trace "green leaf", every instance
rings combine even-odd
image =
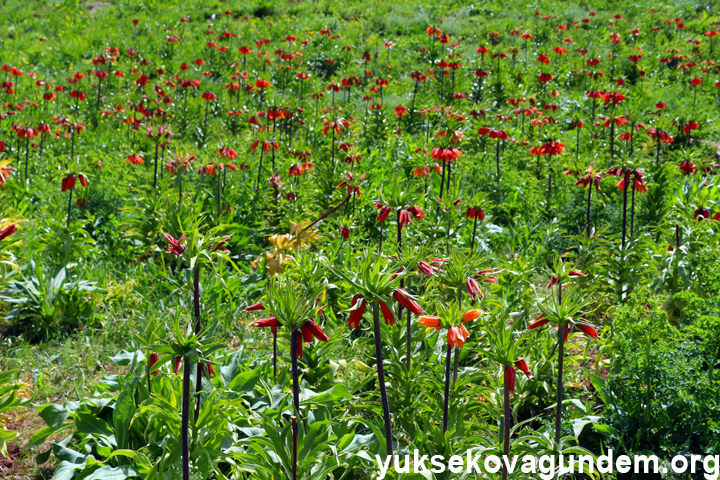
[[[57,427],[51,427],[47,426],[42,428],[33,434],[28,441],[28,447],[37,446],[43,444],[47,439],[56,434],[74,425],[72,422],[69,422]]]
[[[117,444],[118,448],[122,449],[127,447],[127,439],[131,421],[136,410],[134,400],[135,387],[140,379],[135,377],[133,380],[125,383],[121,392],[118,397],[113,414],[113,421]]]
[[[608,425],[600,424],[594,424],[593,427],[596,431],[604,435],[609,436],[616,436],[618,431],[614,428]]]
[[[116,447],[116,441],[113,431],[107,423],[87,413],[79,413],[75,424],[77,428],[78,432],[90,434],[106,439],[111,446]]]
[[[79,464],[77,464],[65,461],[62,461],[57,467],[51,480],[72,480],[73,477],[76,470],[80,470],[85,468],[87,462],[85,461]]]
[[[11,440],[12,440],[18,436],[17,432],[13,430],[0,430],[0,451],[6,458],[9,457],[6,446],[6,443]]]
[[[316,393],[308,389],[303,389],[300,393],[300,401],[301,405],[327,403],[332,403],[340,401],[344,399],[352,399],[353,397],[345,385],[341,384],[337,384],[330,390],[320,393]]]
[[[123,480],[132,476],[138,476],[139,472],[130,466],[126,465],[119,467],[112,467],[106,465],[95,471],[87,480],[97,480],[101,479],[106,480]]]
[[[137,362],[144,360],[146,358],[140,350],[134,352],[130,352],[123,349],[121,352],[114,356],[110,357],[110,360],[117,364],[117,365],[124,366],[130,365],[133,359],[137,354]]]
[[[67,419],[69,412],[61,405],[52,404],[44,407],[38,410],[38,414],[45,422],[49,427],[57,427],[63,424],[63,422]]]
[[[86,456],[74,450],[67,448],[59,443],[57,442],[53,442],[53,452],[55,456],[60,460],[64,462],[68,462],[73,464],[77,464],[84,463]]]
[[[260,373],[259,369],[255,369],[241,373],[232,380],[228,386],[229,389],[235,392],[244,393],[253,390],[256,384],[260,378]]]

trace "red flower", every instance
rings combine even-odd
[[[234,149],[227,147],[223,147],[218,149],[218,153],[222,156],[231,159],[236,159],[237,157],[237,153]]]
[[[255,327],[270,327],[274,334],[278,326],[279,327],[283,325],[277,320],[275,316],[271,316],[271,317],[260,319],[254,322]]]
[[[4,240],[6,238],[10,235],[14,233],[17,229],[15,224],[12,224],[1,230],[0,231],[0,241]]]
[[[170,235],[164,232],[165,239],[171,244],[168,247],[168,251],[178,256],[182,254],[186,247],[179,243],[185,240],[184,235],[177,240]]]
[[[546,288],[549,289],[554,285],[558,283],[559,281],[557,277],[556,276],[552,276],[552,277],[548,284]]]
[[[448,344],[453,347],[462,349],[466,341],[468,333],[464,326],[460,325],[461,326],[454,326],[449,328],[447,336]]]
[[[323,342],[329,341],[329,337],[325,333],[317,324],[313,319],[308,319],[301,327],[301,332],[303,340],[307,343],[309,343],[315,338]]]
[[[182,365],[182,356],[176,356],[174,360],[174,364],[173,373],[177,375]]]
[[[466,287],[468,291],[471,298],[475,299],[476,295],[480,296],[481,299],[485,297],[480,289],[478,284],[475,279],[469,277],[466,281]]]
[[[404,209],[399,211],[398,222],[398,223],[401,228],[405,226],[405,225],[412,224],[412,219],[409,211]]]
[[[349,315],[349,319],[348,324],[349,327],[359,328],[359,324],[365,310],[367,304],[366,303],[363,295],[357,294],[353,296],[351,306],[355,307],[359,301],[361,305],[356,309],[352,310]]]
[[[424,261],[420,261],[417,265],[418,266],[418,270],[429,278],[432,277],[437,270],[437,268],[431,265]]]
[[[504,372],[505,377],[509,392],[513,393],[515,389],[516,371],[514,367],[510,365],[505,367]]]
[[[209,364],[200,363],[199,365],[201,370],[201,375],[206,375],[208,379],[213,376],[215,376],[215,372],[213,366]],[[207,368],[207,373],[206,370],[206,366]]]
[[[591,326],[583,324],[575,324],[576,327],[581,331],[587,335],[594,339],[597,338],[598,334],[597,330]]]
[[[69,190],[73,190],[75,186],[77,176],[75,174],[71,174],[63,179],[61,183],[61,191],[64,192]]]
[[[485,220],[484,219],[484,211],[482,208],[478,207],[469,207],[466,212],[466,219],[477,219],[481,221]]]
[[[383,223],[385,222],[390,212],[390,208],[386,206],[382,206],[380,209],[380,213],[376,219],[377,220]]]
[[[694,220],[698,222],[698,218],[701,220],[710,218],[710,210],[707,208],[699,208],[694,211]]]
[[[289,169],[288,175],[291,176],[301,176],[305,169],[301,166],[295,165],[291,165]]]
[[[349,237],[350,231],[348,227],[343,225],[339,228],[339,232],[346,241]]]
[[[543,73],[539,75],[538,80],[540,82],[548,82],[553,80],[554,78],[552,74],[549,74]]]
[[[530,371],[528,366],[525,360],[521,359],[520,359],[515,362],[514,361],[514,366],[521,371],[528,377],[526,378],[531,378],[532,376],[532,372]]]
[[[263,304],[261,303],[256,303],[245,308],[245,311],[266,310]]]
[[[419,206],[415,205],[413,205],[409,210],[410,213],[418,220],[423,218],[427,215]]]
[[[683,173],[688,174],[695,173],[697,170],[696,166],[691,162],[686,160],[682,162],[681,163],[680,168]]]
[[[431,157],[442,162],[451,162],[463,155],[458,149],[452,148],[446,148],[448,149],[440,148],[434,148],[431,152]]]
[[[672,143],[675,139],[662,129],[652,128],[647,131],[647,134],[651,136],[651,138],[655,139],[659,139],[660,143]]]
[[[148,367],[149,371],[153,366],[154,364],[158,362],[159,358],[158,354],[154,351],[150,356],[149,358]],[[153,371],[150,371],[150,374],[157,374],[158,372],[157,368]]]
[[[395,320],[392,312],[385,302],[381,301],[379,303],[386,325],[387,325],[391,326],[395,324]]]
[[[538,328],[543,326],[549,323],[549,320],[547,319],[545,314],[543,314],[538,317],[535,320],[528,328],[530,330]]]
[[[395,289],[392,295],[394,299],[401,305],[416,315],[420,315],[423,313],[423,309],[419,305],[418,303],[411,299],[406,296],[406,292],[402,289]]]
[[[683,128],[683,133],[689,133],[693,130],[699,129],[700,127],[699,123],[692,121],[688,122],[687,122]]]

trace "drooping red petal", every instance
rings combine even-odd
[[[254,322],[254,326],[257,327],[278,327],[283,325],[277,320],[275,316],[274,316],[269,317],[264,319],[260,319]]]
[[[506,366],[504,371],[505,377],[509,392],[514,392],[515,390],[516,371],[514,367],[510,365]]]
[[[323,342],[329,341],[329,337],[319,326],[313,319],[309,319],[303,326],[303,328],[308,330],[311,333],[313,337]],[[312,341],[312,337],[310,340],[305,339],[306,342]]]
[[[177,375],[182,365],[182,356],[176,356],[174,360],[174,366],[173,373]]]
[[[579,324],[574,325],[582,332],[594,339],[597,338],[598,334],[597,330],[589,325]]]
[[[528,329],[531,330],[546,325],[550,321],[545,318],[546,316],[545,314],[541,314],[532,324],[529,325]]]
[[[532,378],[532,373],[529,369],[528,365],[524,359],[520,359],[515,362],[514,363],[515,367],[522,371],[528,378]]]
[[[393,293],[393,298],[405,308],[409,310],[416,315],[420,315],[423,313],[423,309],[419,305],[418,303],[412,300],[405,296],[406,292],[402,289],[396,289]]]
[[[386,325],[387,325],[391,326],[395,324],[395,320],[392,312],[388,306],[382,301],[380,301],[380,306]]]

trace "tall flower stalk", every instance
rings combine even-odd
[[[403,190],[397,180],[392,187],[391,194],[387,201],[385,206],[382,199],[374,204],[379,213],[375,220],[384,223],[389,218],[390,213],[394,212],[396,217],[397,237],[397,247],[398,255],[402,255],[403,242],[402,233],[403,228],[413,224],[413,219],[418,220],[423,219],[426,215],[422,208],[416,204],[417,198],[408,190]],[[406,367],[409,371],[411,363],[411,346],[412,330],[411,317],[408,315],[406,326]],[[398,310],[398,318],[402,319],[403,308],[401,304]],[[400,288],[405,288],[404,278],[400,277]]]
[[[61,184],[61,191],[64,192],[68,191],[69,193],[67,211],[67,220],[66,225],[68,229],[70,225],[71,215],[72,201],[73,191],[76,185],[76,180],[79,179],[80,183],[83,187],[87,187],[87,181],[83,173],[71,173],[62,179]]]
[[[589,166],[585,175],[581,175],[579,179],[573,184],[583,188],[588,187],[587,203],[586,210],[586,232],[588,237],[590,236],[591,222],[591,198],[593,186],[595,187],[596,191],[600,191],[600,181],[604,172],[600,172],[592,166]],[[576,172],[572,170],[566,170],[563,174],[568,175],[576,173],[580,174],[580,172]]]
[[[556,265],[555,272],[546,288],[551,291],[556,284],[557,295],[551,294],[544,303],[540,302],[538,306],[542,313],[527,329],[533,330],[550,323],[558,325],[557,340],[558,359],[557,374],[555,433],[555,442],[559,444],[561,436],[563,385],[564,345],[567,340],[571,327],[574,327],[592,338],[596,338],[598,334],[596,329],[583,318],[578,318],[581,311],[587,304],[580,295],[570,294],[563,297],[563,286],[566,280],[572,277],[586,277],[582,273],[572,270],[567,270],[565,265],[561,263]]]
[[[486,330],[489,341],[484,344],[482,354],[500,367],[503,377],[503,454],[506,458],[510,452],[510,435],[512,423],[510,396],[515,391],[516,383],[516,371],[520,370],[529,379],[533,376],[527,364],[522,357],[527,347],[522,335],[518,335],[513,322],[508,321],[507,315],[498,314],[490,317],[496,320],[489,320]],[[503,464],[502,480],[507,480],[508,472],[505,464]],[[504,311],[507,307],[503,304],[496,305],[500,311]]]
[[[454,301],[446,305],[440,304],[437,305],[438,316],[426,315],[419,317],[418,322],[420,325],[438,330],[447,329],[447,348],[445,360],[445,383],[444,394],[443,425],[442,430],[444,434],[448,428],[449,414],[451,374],[451,362],[453,350],[458,351],[463,348],[469,334],[463,323],[473,321],[481,316],[481,311],[477,309],[469,310],[463,313],[461,305],[456,305]]]
[[[631,237],[634,232],[634,194],[636,190],[639,193],[647,192],[647,187],[643,179],[643,173],[631,167],[623,167],[619,168],[614,168],[608,171],[607,174],[623,177],[616,186],[618,190],[623,190],[623,214],[621,244],[622,251],[625,251],[627,227],[627,195],[629,188],[633,188],[632,196],[631,215]]]
[[[177,239],[167,233],[163,234],[168,244],[167,251],[178,258],[179,262],[178,269],[184,264],[189,265],[193,272],[193,318],[192,333],[183,335],[177,326],[176,337],[180,343],[180,352],[174,351],[176,360],[175,373],[179,371],[180,365],[184,363],[181,431],[183,480],[189,480],[190,476],[189,441],[191,365],[193,360],[198,360],[197,345],[210,340],[203,338],[203,330],[200,315],[200,298],[199,293],[200,270],[203,266],[211,264],[217,260],[227,259],[229,236],[217,236],[218,227],[211,229],[204,235],[200,235],[200,222],[199,220],[185,228],[179,225],[178,229],[187,232]],[[207,366],[208,376],[214,375],[214,370],[211,364],[197,361],[194,424],[197,422],[200,405],[200,393],[202,386],[202,376]],[[205,355],[209,355],[213,350],[201,350]]]
[[[360,257],[360,271],[356,273],[350,273],[331,266],[331,270],[339,277],[349,284],[351,290],[357,292],[353,297],[349,311],[348,326],[358,328],[367,306],[372,305],[373,325],[377,372],[383,410],[383,416],[385,431],[386,455],[393,455],[392,423],[383,363],[382,344],[380,317],[381,312],[386,325],[391,326],[395,324],[395,318],[392,311],[388,305],[392,298],[404,308],[416,315],[421,315],[424,311],[419,305],[404,289],[396,287],[396,281],[408,273],[407,265],[380,256],[379,252],[370,250],[364,252]]]
[[[267,307],[274,315],[268,318],[259,320],[254,323],[256,327],[284,328],[290,331],[290,343],[291,373],[293,384],[293,406],[292,447],[293,451],[291,471],[293,480],[297,480],[297,425],[296,420],[300,415],[298,358],[303,356],[303,342],[309,343],[316,339],[326,343],[330,339],[314,320],[320,314],[322,307],[318,300],[324,297],[323,293],[327,284],[326,280],[301,278],[297,280],[291,277],[283,275],[276,275],[271,281],[267,289]]]

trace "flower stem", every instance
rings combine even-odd
[[[473,229],[471,243],[471,254],[473,253],[474,249],[475,238],[476,234],[477,220],[477,215],[475,215],[473,226]]]
[[[154,168],[154,182],[153,186],[156,190],[157,187],[158,161],[158,153],[159,143],[156,143],[155,147]]]
[[[443,423],[443,435],[447,430],[448,425],[449,407],[449,397],[450,383],[451,369],[452,349],[452,345],[448,342],[446,357],[445,382],[444,400]]]
[[[298,428],[296,415],[291,417],[292,425],[292,429],[293,451],[293,480],[297,480],[297,446]]]
[[[199,289],[199,278],[200,274],[199,267],[195,267],[193,274],[193,300],[195,323],[195,334],[197,335],[201,330],[200,310]],[[196,397],[194,417],[195,424],[198,420],[200,409],[200,392],[202,389],[202,374],[203,370],[200,361],[197,365],[196,382]]]
[[[629,171],[623,171],[624,178],[623,199],[623,211],[622,234],[622,250],[624,253],[625,247],[626,234],[627,216],[627,195],[629,180]]]
[[[410,310],[407,311],[406,330],[406,368],[409,373],[411,366],[411,355],[412,345],[411,341],[412,337],[412,331],[411,314]],[[411,284],[411,280],[408,276],[407,290],[409,291]],[[401,318],[400,316],[397,318]]]
[[[511,418],[509,381],[507,375],[504,375],[504,443],[503,441],[504,449],[504,455],[507,459],[510,449],[510,416]],[[503,463],[503,467],[502,480],[506,480],[508,475],[507,467],[505,463]]]
[[[261,150],[258,172],[258,176],[256,184],[256,196],[259,191],[259,184],[261,176],[264,150],[264,145]]]
[[[274,377],[277,377],[277,331],[276,329],[273,333],[273,363]]]
[[[71,189],[70,191],[68,203],[67,214],[67,225],[66,223],[67,228],[69,228],[71,215],[72,197],[72,194],[73,190]]]
[[[28,183],[28,169],[29,151],[30,137],[28,134],[26,141],[26,148],[25,163],[25,167],[24,171],[25,175],[25,180],[26,186]]]
[[[591,199],[592,185],[592,181],[588,186],[588,190],[587,211],[587,235],[589,238],[590,234],[590,230],[591,212]]]
[[[291,364],[293,383],[293,402],[295,414],[299,416],[299,396],[298,373],[298,348],[299,332],[295,329],[291,335],[291,358],[292,366]]]
[[[379,300],[375,299],[373,303],[373,318],[377,368],[379,385],[381,397],[385,427],[386,454],[391,457],[393,453],[392,434],[392,427],[390,415],[389,401],[387,393],[383,363],[381,331],[379,317]]]
[[[635,195],[635,189],[633,185],[631,196],[631,212],[630,233],[630,238],[634,238],[634,217]]]
[[[558,363],[557,386],[557,402],[556,411],[555,434],[555,442],[559,444],[561,435],[562,413],[563,381],[564,348],[564,336],[566,325],[558,325]]]
[[[345,199],[341,203],[326,212],[317,219],[307,226],[300,231],[299,234],[307,230],[323,219],[330,215],[338,209],[350,199],[352,195],[352,193],[345,197]]]
[[[189,409],[190,387],[190,370],[187,356],[184,360],[183,386],[181,430],[182,442],[182,458],[183,480],[189,480],[190,476],[189,467],[189,440],[188,436],[189,430]]]

